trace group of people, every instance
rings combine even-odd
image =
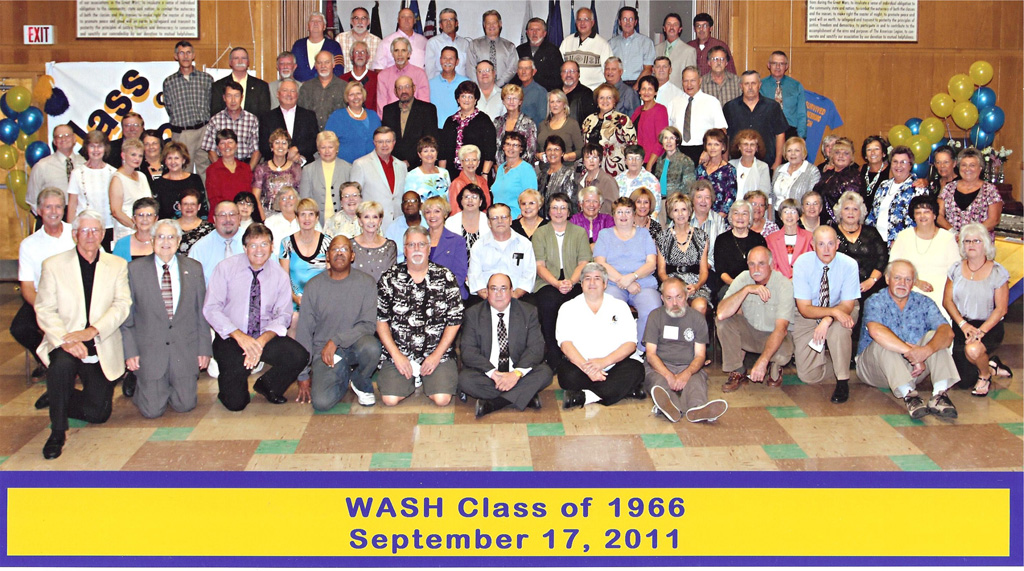
[[[682,42],[680,16],[666,16],[660,45],[636,32],[637,8],[620,8],[620,33],[608,42],[593,32],[593,15],[587,7],[576,11],[577,32],[558,47],[546,42],[546,23],[537,17],[526,25],[529,41],[517,47],[501,37],[501,14],[485,12],[481,39],[460,38],[455,10],[440,12],[440,34],[428,40],[412,32],[411,10],[400,11],[397,31],[382,40],[367,32],[368,11],[355,8],[350,31],[328,39],[322,14],[309,17],[309,34],[277,59],[279,79],[270,85],[248,74],[248,54],[240,47],[231,52],[232,73],[218,82],[194,67],[194,47],[185,40],[174,46],[179,70],[163,82],[173,141],[166,142],[133,112],[123,117],[120,140],[91,131],[78,155],[69,125],[53,129],[54,152],[31,171],[28,199],[41,224],[21,245],[19,277],[25,302],[10,327],[16,339],[38,356],[48,389],[35,406],[49,409],[53,430],[42,452],[47,459],[61,455],[70,417],[97,423],[108,419],[116,380],[146,418],[194,408],[200,370],[218,378],[218,400],[229,410],[242,411],[250,401],[247,378],[259,371],[253,390],[276,405],[294,382],[298,400],[328,411],[351,389],[360,405],[396,405],[419,389],[438,406],[475,397],[477,418],[503,408],[541,408],[540,392],[558,375],[565,408],[651,397],[655,410],[672,421],[714,421],[728,410],[724,399],[709,400],[706,369],[718,337],[727,394],[752,381],[777,388],[790,361],[803,383],[837,382],[831,401],[847,401],[852,367],[868,385],[890,388],[914,417],[958,415],[947,393],[962,378],[977,378],[971,393],[984,397],[996,376],[1013,375],[996,357],[1008,300],[1008,272],[994,260],[993,232],[1002,210],[998,191],[980,179],[981,156],[974,150],[937,150],[933,177],[913,179],[913,152],[870,136],[861,149],[865,167],[854,165],[851,140],[826,138],[821,165],[809,163],[802,87],[789,76],[786,54],[772,52],[765,83],[755,70],[736,75],[727,45],[710,36],[711,16],[694,18],[695,41]],[[916,385],[930,374],[933,395],[924,402]]]

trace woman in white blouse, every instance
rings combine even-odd
[[[105,235],[102,243],[105,250],[110,251],[113,239],[113,219],[110,213],[109,202],[109,188],[111,179],[117,170],[102,160],[110,147],[105,133],[94,129],[87,134],[85,143],[88,154],[86,164],[75,167],[70,178],[68,188],[67,222],[72,222],[77,215],[84,210],[91,209],[100,214],[103,219]]]
[[[813,189],[821,177],[820,171],[806,160],[807,154],[805,141],[799,137],[791,137],[784,144],[784,156],[787,162],[780,165],[776,171],[772,186],[772,197],[774,209],[778,210],[784,200],[791,198],[800,203],[804,194]]]
[[[761,190],[767,195],[771,195],[770,167],[762,160],[765,155],[765,147],[762,137],[757,131],[750,129],[743,129],[733,139],[730,155],[736,157],[728,162],[736,169],[737,187],[736,199],[745,199],[746,193],[756,190]]]

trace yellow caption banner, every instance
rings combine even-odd
[[[635,489],[295,489],[11,488],[8,495],[7,538],[8,556],[581,556],[979,556],[1002,557],[1009,556],[1010,492],[1004,489]],[[947,523],[984,532],[959,535],[956,541],[908,541],[925,529],[940,535]],[[74,526],[58,543],[39,530],[66,528]],[[135,540],[124,541],[126,529]]]

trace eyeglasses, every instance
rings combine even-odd
[[[712,57],[707,59],[710,62],[725,62],[727,58],[721,57]]]
[[[156,213],[135,213],[134,216],[138,218],[144,219],[148,219],[156,217]]]
[[[497,215],[489,217],[489,220],[497,222],[498,221],[506,221],[511,220],[511,216],[509,215]]]
[[[404,204],[416,204],[420,202],[421,201],[417,198],[418,199],[406,199],[401,202]]]
[[[354,193],[356,194],[344,194],[340,197],[343,199],[360,198],[362,194],[358,193]]]
[[[413,250],[422,249],[429,249],[429,243],[425,242],[407,242],[406,247]]]
[[[123,123],[122,126],[125,127],[141,127],[144,126],[140,123]]]
[[[155,236],[155,239],[163,241],[168,240],[175,240],[179,237],[176,235],[159,234]]]
[[[105,230],[100,228],[79,228],[78,231],[79,234],[88,235],[92,235],[99,234],[105,232]]]
[[[246,244],[245,248],[249,250],[259,249],[266,248],[270,248],[271,243],[266,241],[262,241],[258,242],[253,242]]]
[[[236,212],[226,212],[216,213],[215,216],[217,218],[227,218],[238,217],[240,213]],[[282,201],[284,200],[283,198]]]
[[[908,165],[912,164],[911,161],[905,159],[903,160],[893,160],[892,163],[894,165]]]
[[[328,252],[335,254],[340,253],[345,254],[343,253],[347,253],[350,251],[349,247],[345,247],[344,246],[340,247],[331,248]]]
[[[982,243],[983,241],[980,239],[964,239],[961,241],[965,244],[970,245],[977,245]]]
[[[61,134],[53,136],[56,139],[60,139],[69,138],[73,136],[73,134]]]
[[[565,69],[567,70],[562,70],[561,73],[563,75],[578,75],[579,73],[577,70],[573,69]]]

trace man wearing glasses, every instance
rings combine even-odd
[[[697,66],[703,76],[711,71],[709,60],[711,51],[715,49],[722,49],[729,73],[735,75],[736,71],[727,43],[711,36],[711,30],[714,25],[714,20],[708,13],[698,13],[693,20],[693,26],[695,39],[686,43],[696,50]]]
[[[315,410],[325,411],[335,407],[350,386],[361,406],[372,406],[376,403],[371,377],[376,371],[382,350],[380,342],[375,338],[377,294],[376,284],[369,275],[350,267],[355,257],[350,240],[344,236],[335,236],[329,245],[327,270],[311,279],[304,288],[296,339],[311,355],[311,388],[310,399]],[[299,381],[300,389],[310,381]]]
[[[728,71],[727,67],[732,66],[731,59],[725,47],[713,47],[708,50],[707,59],[710,71],[701,76],[702,91],[717,98],[722,107],[728,102],[742,95],[742,88],[740,78],[735,73]]]
[[[789,68],[788,56],[782,51],[773,51],[769,58],[768,65],[770,76],[761,83],[760,94],[769,99],[773,99],[782,109],[790,128],[786,131],[785,138],[796,136],[806,138],[807,119],[806,114],[806,97],[804,88],[800,82],[786,75]]]
[[[214,211],[214,225],[215,231],[208,234],[196,242],[189,251],[189,257],[199,262],[203,268],[206,284],[209,285],[210,279],[217,265],[226,258],[243,252],[243,247],[239,231],[240,218],[237,206],[234,202],[224,201],[217,204]]]
[[[121,138],[110,141],[109,149],[103,161],[117,169],[121,168],[122,162],[121,152],[123,144],[125,140],[134,139],[140,139],[145,129],[144,120],[140,114],[134,111],[130,111],[123,118],[121,124]],[[78,154],[84,159],[88,159],[88,145],[83,144]],[[110,138],[110,133],[107,133],[107,137]]]
[[[621,61],[621,79],[626,85],[633,87],[639,78],[652,73],[653,63],[655,56],[655,47],[653,42],[649,37],[639,33],[636,28],[639,22],[638,11],[635,7],[624,6],[619,9],[617,17],[621,34],[613,36],[609,41],[612,51]]]
[[[497,273],[502,273],[510,277],[513,286],[512,297],[518,300],[533,290],[536,277],[536,262],[532,243],[526,238],[511,230],[512,217],[510,208],[501,202],[490,206],[487,210],[488,223],[492,235],[481,237],[473,246],[470,253],[470,263],[468,277],[469,290],[476,293],[478,297],[471,296],[466,303],[471,304],[488,298],[487,283],[491,276]]]
[[[377,285],[377,317],[376,330],[384,350],[380,371],[377,380],[382,402],[387,406],[393,406],[412,395],[421,384],[425,395],[437,406],[447,406],[456,391],[458,375],[453,344],[462,321],[463,308],[460,290],[454,274],[446,268],[429,262],[430,238],[427,229],[415,225],[406,231],[403,240],[406,262],[395,265],[383,274]]]

